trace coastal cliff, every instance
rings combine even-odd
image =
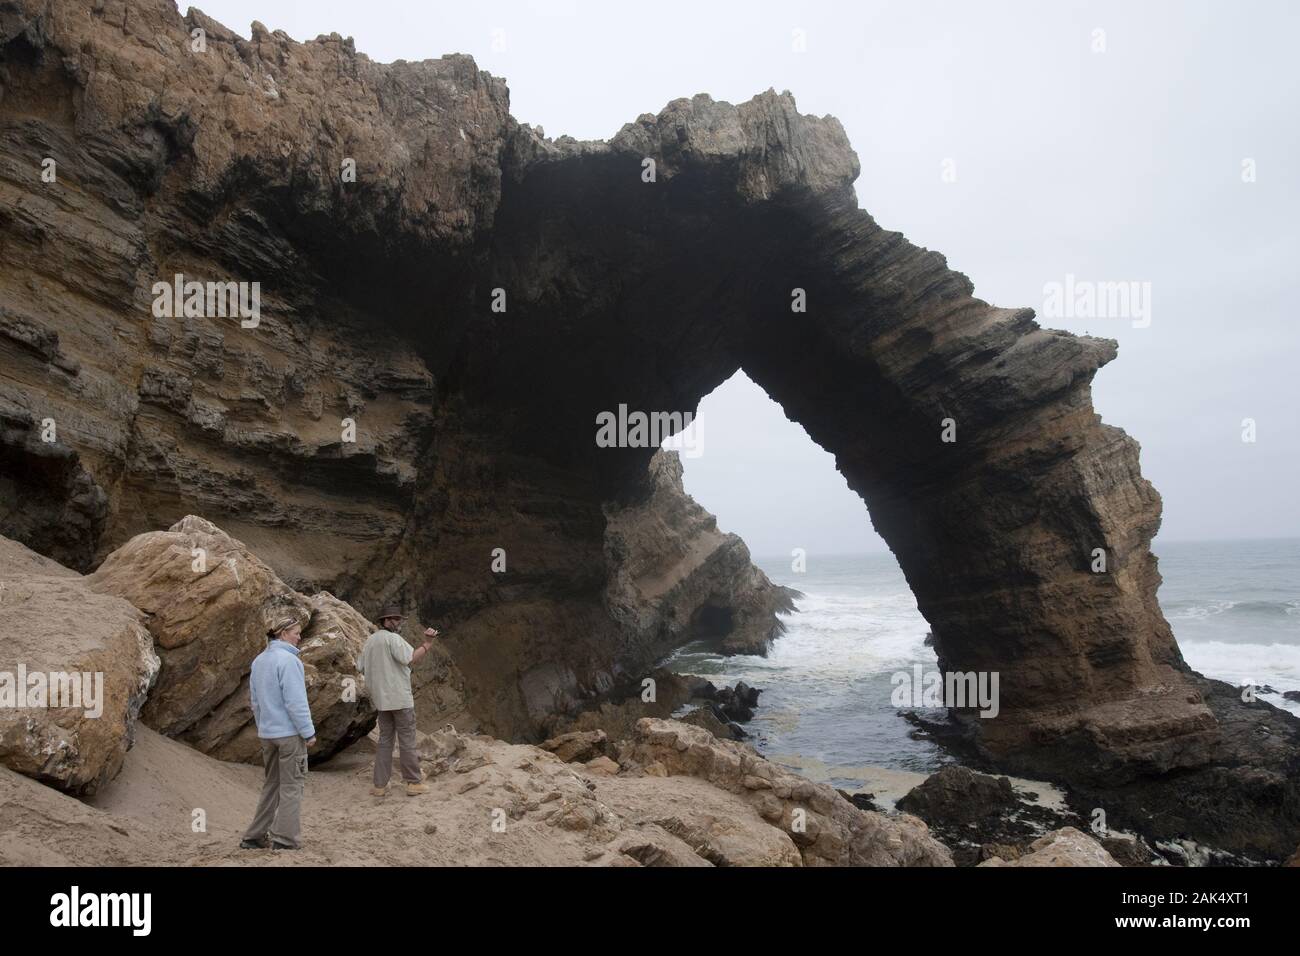
[[[247,40],[193,9],[183,18],[169,0],[2,0],[0,33],[0,532],[82,573],[133,538],[200,514],[255,552],[289,589],[342,596],[366,614],[388,600],[445,629],[456,694],[424,701],[427,720],[463,713],[479,728],[515,740],[538,739],[550,717],[647,668],[675,643],[703,635],[746,648],[766,643],[790,597],[754,570],[742,548],[682,503],[653,445],[605,448],[593,441],[598,415],[620,406],[681,414],[741,368],[827,449],[899,560],[947,670],[1001,673],[1001,710],[994,721],[956,714],[984,759],[1107,795],[1122,790],[1119,817],[1138,815],[1178,776],[1207,795],[1228,788],[1239,811],[1189,824],[1252,845],[1238,818],[1262,814],[1269,853],[1300,833],[1294,720],[1265,747],[1238,725],[1223,692],[1188,671],[1155,597],[1161,579],[1149,545],[1160,523],[1160,498],[1138,469],[1138,444],[1092,410],[1090,380],[1117,353],[1115,342],[1040,328],[1030,310],[991,307],[940,256],[882,228],[856,204],[857,158],[837,120],[800,115],[790,94],[769,91],[737,106],[696,95],[637,118],[604,143],[549,138],[510,116],[507,86],[465,56],[377,65],[336,34],[301,43],[255,23]],[[257,284],[257,307],[235,315],[188,314],[169,291],[184,282]]]

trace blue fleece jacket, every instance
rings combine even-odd
[[[259,739],[271,739],[297,735],[305,739],[311,739],[315,734],[306,692],[304,672],[297,648],[282,640],[276,639],[270,641],[267,647],[253,662],[249,680],[251,706],[257,726]]]

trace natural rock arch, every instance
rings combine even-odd
[[[1139,473],[1137,442],[1101,422],[1090,405],[1091,376],[1117,353],[1115,343],[1038,328],[1031,310],[997,309],[973,297],[971,283],[937,256],[879,227],[856,203],[857,161],[837,121],[798,115],[791,97],[770,92],[737,107],[696,96],[625,128],[607,145],[528,143],[537,153],[507,178],[496,220],[489,285],[510,290],[511,306],[491,330],[502,344],[481,381],[468,374],[460,385],[479,405],[536,410],[538,419],[518,423],[526,434],[568,432],[573,444],[562,452],[605,480],[616,497],[643,466],[646,455],[591,448],[590,424],[599,411],[613,408],[693,410],[702,396],[741,367],[829,452],[897,557],[930,625],[944,669],[1001,673],[1003,718],[970,722],[980,744],[1011,765],[1043,768],[1070,734],[1113,761],[1138,753],[1148,766],[1167,769],[1184,759],[1189,739],[1214,732],[1214,718],[1181,676],[1185,667],[1154,595],[1160,579],[1148,545],[1159,525],[1160,499]],[[656,159],[656,182],[642,181],[643,157]],[[1106,572],[1092,571],[1096,548],[1106,552]],[[807,312],[791,309],[796,288],[806,294]],[[955,423],[956,442],[940,440],[944,421]]]
[[[130,535],[201,513],[246,542],[295,587],[326,587],[363,602],[404,595],[425,616],[459,623],[455,665],[471,708],[501,734],[532,735],[547,708],[647,666],[690,629],[666,602],[649,613],[625,600],[633,560],[608,529],[666,487],[646,471],[652,449],[597,449],[594,416],[624,403],[644,411],[689,409],[740,367],[831,453],[900,561],[948,670],[1000,671],[1000,717],[967,721],[972,740],[1003,767],[1059,777],[1144,813],[1162,773],[1196,769],[1180,786],[1269,810],[1271,831],[1233,836],[1241,846],[1293,846],[1300,824],[1294,720],[1268,755],[1251,752],[1230,699],[1187,670],[1155,598],[1159,577],[1149,545],[1159,523],[1160,499],[1138,471],[1136,442],[1097,419],[1088,394],[1093,374],[1115,355],[1115,343],[1038,328],[1030,311],[991,308],[939,256],[879,227],[855,202],[856,158],[838,121],[799,115],[789,94],[766,93],[738,107],[697,96],[638,119],[606,143],[547,139],[510,117],[506,86],[464,57],[376,65],[336,34],[302,44],[255,23],[247,41],[196,11],[182,19],[168,0],[110,0],[88,14],[79,0],[21,0],[0,14],[0,58],[7,73],[0,108],[0,235],[8,266],[0,280],[0,451],[5,493],[35,502],[39,513],[0,528],[40,549],[47,530],[75,518],[78,534],[56,542],[63,561],[87,568]],[[261,280],[264,318],[258,331],[151,317],[148,289],[175,275]],[[59,422],[59,493],[50,494],[35,436],[44,417]],[[1170,807],[1164,830],[1233,830]],[[34,187],[40,156],[58,156],[58,189]],[[1254,764],[1252,783],[1215,774],[1214,762]],[[744,545],[719,539],[717,564],[738,566]],[[507,550],[512,573],[494,578],[487,557]],[[677,519],[696,534],[708,521],[683,504]],[[360,422],[355,448],[338,438],[343,417]],[[188,52],[190,29],[204,27],[204,55]],[[807,312],[791,311],[793,288],[807,293]],[[1095,548],[1106,551],[1106,573],[1090,570]],[[940,441],[943,420],[955,422],[957,442]],[[356,183],[338,176],[346,160],[356,160]],[[495,289],[506,291],[506,312],[491,311]],[[707,599],[698,579],[674,584]]]

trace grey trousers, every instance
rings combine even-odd
[[[307,774],[308,753],[305,739],[295,736],[261,740],[263,765],[265,774],[264,783],[253,821],[245,832],[244,839],[260,840],[268,836],[276,843],[297,847],[301,836],[300,808]]]
[[[416,744],[416,719],[414,707],[398,710],[378,711],[379,740],[375,759],[373,780],[375,787],[386,787],[391,777],[392,767],[394,735],[396,735],[400,751],[400,766],[402,778],[410,784],[421,781],[420,754]]]

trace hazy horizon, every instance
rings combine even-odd
[[[1042,325],[1118,339],[1120,358],[1099,372],[1093,386],[1096,411],[1142,443],[1141,468],[1165,501],[1160,542],[1300,537],[1300,510],[1294,506],[1300,431],[1294,411],[1300,336],[1294,314],[1300,209],[1300,70],[1290,45],[1300,26],[1300,7],[1280,2],[1030,3],[750,3],[743,7],[664,3],[651,9],[559,0],[526,3],[430,4],[411,10],[392,2],[208,0],[201,9],[245,37],[254,18],[301,41],[332,32],[354,37],[357,50],[380,62],[464,52],[509,84],[516,119],[583,139],[605,139],[638,116],[696,92],[739,103],[768,88],[791,90],[803,113],[835,115],[861,158],[858,199],[882,226],[943,254],[975,283],[975,295],[998,306],[1033,306]],[[858,553],[884,549],[829,457],[751,383],[737,377],[703,400],[700,411],[705,453],[685,462],[686,489],[758,555],[789,552]],[[1150,283],[1146,319],[1043,317],[1048,285],[1069,276],[1085,281]],[[1242,442],[1243,419],[1255,420],[1258,440]]]
[[[1158,535],[1153,542],[1152,551],[1160,558],[1160,545],[1210,545],[1239,543],[1300,542],[1300,536],[1279,536],[1248,538],[1200,539],[1172,539]],[[822,550],[809,557],[846,558],[893,555],[881,539],[879,549],[846,551]],[[790,554],[779,552],[760,552],[751,549],[751,557],[759,564],[782,561],[788,563],[791,559]],[[723,527],[724,531],[731,530]]]

